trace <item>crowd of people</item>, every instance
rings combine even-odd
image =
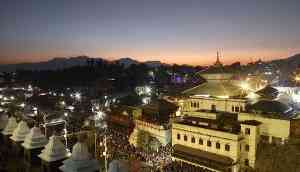
[[[145,152],[142,148],[137,148],[129,143],[129,134],[126,132],[122,130],[113,128],[110,127],[107,131],[106,137],[107,137],[108,154],[110,159],[112,160],[114,159],[118,159],[122,158],[130,160],[138,160],[145,163],[146,164],[150,167],[154,169],[158,169],[167,164],[171,163],[171,157],[172,149],[171,145],[164,146],[160,146],[158,149]],[[103,136],[99,139],[102,140],[101,143],[104,143],[104,136]],[[104,151],[104,147],[102,147],[102,151]]]

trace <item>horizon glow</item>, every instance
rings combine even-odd
[[[101,57],[108,60],[113,60],[124,57],[129,57],[141,61],[152,61],[156,60],[172,64],[208,65],[215,62],[217,50],[221,53],[221,61],[225,64],[230,64],[236,61],[245,63],[261,59],[265,61],[288,57],[300,52],[300,21],[300,11],[296,8],[300,7],[300,2],[296,0],[281,1],[277,0],[254,0],[250,1],[236,0],[230,0],[226,3],[215,0],[189,0],[185,1],[179,0],[132,0],[127,2],[120,0],[53,0],[49,2],[43,2],[36,0],[19,1],[15,0],[5,0],[0,8],[0,19],[3,27],[0,28],[0,64],[27,62],[36,62],[45,61],[57,57],[66,57],[84,55],[92,57]]]

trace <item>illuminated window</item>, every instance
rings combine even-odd
[[[249,160],[247,159],[245,159],[245,165],[248,166],[249,166]]]
[[[235,112],[239,112],[239,107],[237,105],[235,108]]]
[[[217,142],[216,144],[216,148],[219,149],[220,149],[220,143]]]
[[[246,135],[250,135],[250,128],[245,128],[245,133]]]
[[[230,151],[230,145],[226,144],[225,146],[225,150],[228,151]]]
[[[191,139],[192,144],[193,143],[195,143],[195,138],[193,136]]]
[[[250,146],[248,144],[245,146],[245,150],[248,152],[249,152]]]
[[[188,136],[184,135],[184,141],[187,141],[187,137]]]
[[[211,111],[216,112],[216,105],[211,105]]]
[[[177,134],[177,140],[180,140],[180,134]]]
[[[207,141],[207,146],[210,147],[211,147],[211,141]]]
[[[198,144],[203,145],[203,141],[200,137],[199,142],[200,143]]]

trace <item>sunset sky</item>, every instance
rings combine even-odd
[[[0,63],[11,63],[44,61],[54,57],[64,57],[82,55],[86,55],[94,57],[101,57],[111,60],[123,57],[131,57],[140,61],[151,60],[160,60],[167,63],[173,63],[198,65],[209,64],[215,61],[217,51],[221,51],[222,61],[228,64],[236,61],[247,62],[261,58],[265,60],[287,57],[300,52],[300,0],[294,0],[48,0],[1,0],[0,11]]]

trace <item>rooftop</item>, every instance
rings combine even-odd
[[[198,127],[203,128],[210,129],[218,131],[226,132],[234,134],[238,134],[240,131],[240,127],[238,122],[234,120],[225,118],[214,120],[216,119],[211,119],[195,117],[185,117],[181,118],[177,118],[174,122],[180,124]]]
[[[174,150],[173,157],[185,160],[201,165],[223,171],[224,170],[229,167],[233,165],[234,160],[228,157],[204,151],[197,149],[192,148],[180,145],[174,145]]]
[[[206,82],[197,86],[182,92],[184,95],[193,96],[213,97],[226,98],[242,97],[246,96],[245,92],[242,88],[232,84],[230,82],[226,81],[227,82]]]
[[[261,100],[251,105],[248,105],[247,107],[247,111],[257,113],[266,117],[275,118],[287,119],[291,119],[297,116],[297,115],[293,109],[294,108],[289,107],[289,106],[277,101],[263,100]]]
[[[242,124],[250,125],[257,126],[261,124],[261,122],[254,120],[248,120],[240,122]]]

